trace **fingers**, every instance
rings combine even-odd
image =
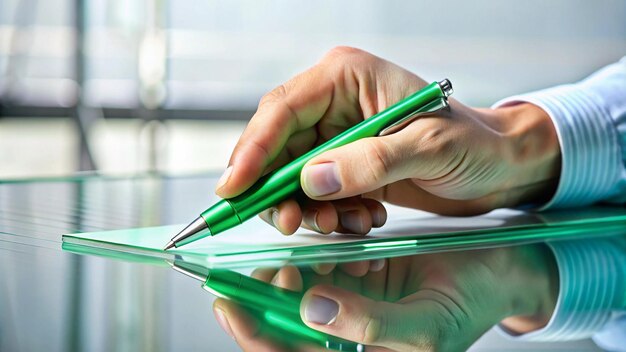
[[[385,208],[382,203],[376,200],[366,198],[362,198],[361,201],[370,213],[372,221],[372,227],[377,228],[382,227],[386,223],[387,219],[387,212]]]
[[[379,272],[384,268],[386,261],[385,259],[378,259],[374,260],[369,260],[343,263],[339,265],[340,269],[344,272],[354,277],[361,277],[365,276],[368,272]]]
[[[312,267],[313,271],[319,275],[325,275],[323,276],[330,274],[335,268],[337,264],[333,262],[327,262],[325,263],[315,263],[311,264],[311,269]]]
[[[360,234],[365,234],[369,232],[372,227],[380,227],[386,222],[387,214],[383,205],[379,202],[375,200],[357,197],[339,200],[331,202],[307,201],[303,206],[304,211],[302,226],[320,233],[325,234],[335,231],[343,233]]]
[[[229,198],[238,195],[254,183],[278,157],[280,163],[285,162],[285,154],[299,154],[320,139],[327,139],[361,121],[364,116],[371,116],[383,108],[399,100],[425,85],[425,82],[409,72],[365,52],[351,48],[335,48],[315,66],[278,87],[263,97],[256,112],[240,138],[230,159],[229,166],[217,186],[216,192],[220,197]]]
[[[338,264],[333,262],[317,263],[311,264],[312,270],[319,275],[329,275],[337,266],[340,270],[353,277],[362,277],[369,273],[374,273],[381,272],[384,268],[386,264],[386,259],[376,259],[374,260],[368,260],[342,263]]]
[[[258,268],[254,270],[253,270],[250,276],[258,280],[266,282],[270,282],[278,272],[278,269],[274,268]]]
[[[301,341],[281,330],[277,330],[269,326],[257,315],[229,300],[218,298],[214,303],[213,309],[217,322],[227,334],[237,341],[244,351],[319,351],[320,349]],[[279,270],[272,268],[263,268],[255,269],[251,276],[262,281],[271,283],[279,287],[295,291],[302,291],[302,278],[298,269],[292,266],[285,266]]]
[[[285,351],[285,349],[268,339],[265,339],[260,333],[260,327],[259,323],[255,318],[233,302],[221,298],[215,300],[213,307],[214,314],[218,322],[224,331],[236,341],[244,351]]]
[[[306,130],[297,132],[290,136],[283,149],[275,159],[268,166],[263,173],[268,173],[286,164],[312,149],[317,141],[318,137],[318,133],[316,128],[310,128]]]
[[[296,337],[282,330],[276,329],[265,324],[261,324],[259,320],[247,311],[233,302],[218,297],[215,302],[213,307],[214,313],[218,322],[228,335],[231,336],[244,351],[279,352],[295,351],[310,352],[319,352],[325,350],[307,342],[300,340]]]
[[[387,215],[384,206],[379,202],[374,200],[357,197],[337,200],[332,202],[315,202],[311,203],[319,206],[308,206],[307,211],[312,207],[321,210],[317,212],[316,217],[318,224],[324,232],[333,230],[341,233],[362,235],[366,234],[374,227],[379,227],[383,225],[386,220]],[[313,218],[304,216],[304,224],[311,228],[316,225],[310,220]],[[324,203],[332,205],[332,208],[326,207],[322,209],[319,205]]]
[[[302,222],[302,212],[297,202],[293,199],[289,199],[272,208],[268,209],[258,215],[264,220],[264,221],[273,226],[285,235],[290,235],[295,232]]]
[[[362,203],[360,199],[352,197],[352,198],[342,199],[334,201],[333,204],[336,208],[339,219],[339,225],[335,231],[341,233],[360,235],[364,235],[370,231],[372,227],[372,217],[367,207]]]
[[[315,125],[329,107],[332,100],[334,90],[333,81],[326,70],[317,65],[275,89],[262,98],[257,111],[251,120],[240,138],[230,159],[229,168],[224,177],[218,184],[216,191],[219,196],[226,198],[234,197],[252,185],[263,173],[266,168],[281,152],[292,134],[306,130]]]
[[[333,204],[329,202],[323,202],[311,201],[306,204],[303,211],[302,226],[322,234],[328,234],[334,231],[339,226],[339,219],[337,215],[337,210]]]
[[[273,285],[286,289],[294,291],[302,291],[303,287],[303,279],[297,267],[293,266],[286,266],[279,269],[273,268],[258,268],[253,271],[250,276],[258,280],[271,283]]]
[[[273,278],[271,284],[282,288],[298,292],[303,290],[303,279],[301,274],[299,270],[294,266],[285,266],[279,270]]]
[[[334,231],[345,233],[363,235],[367,233],[374,227],[382,227],[386,221],[388,215],[383,205],[378,201],[366,198],[353,197],[330,202],[306,201],[300,206],[295,200],[287,200],[275,207],[262,212],[259,216],[266,222],[275,227],[283,234],[290,235],[294,233],[299,226],[324,234],[328,234]]]
[[[360,261],[343,263],[339,265],[340,269],[347,274],[353,277],[361,277],[366,275],[369,271],[370,265],[370,261],[364,260],[366,261]]]

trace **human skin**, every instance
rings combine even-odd
[[[294,291],[305,291],[301,306],[301,318],[311,328],[367,345],[366,351],[463,351],[494,325],[500,323],[510,330],[520,333],[540,328],[547,323],[553,311],[558,293],[558,277],[551,251],[543,245],[528,245],[515,247],[418,255],[371,262],[367,261],[328,266],[322,273],[288,266],[281,269],[258,269],[252,275],[257,278]],[[262,324],[235,303],[219,298],[214,304],[214,311],[220,323],[245,351],[322,351],[320,347],[287,338],[279,340],[264,334],[261,329]],[[336,316],[323,318],[330,300],[336,303]]]
[[[560,152],[556,132],[548,114],[533,104],[520,104],[496,109],[474,108],[466,106],[454,99],[450,99],[450,109],[418,119],[394,134],[364,139],[324,153],[310,160],[302,170],[301,183],[307,199],[290,199],[261,214],[263,219],[284,234],[292,234],[301,226],[326,234],[333,232],[364,234],[385,223],[387,216],[382,202],[448,215],[466,216],[484,213],[497,208],[510,207],[543,202],[553,195],[560,171]],[[340,47],[332,50],[317,64],[265,95],[233,151],[228,168],[218,183],[216,193],[223,198],[233,197],[243,192],[263,175],[424,87],[427,83],[418,76],[376,56],[354,48]]]
[[[310,160],[301,171],[301,185],[307,197],[287,200],[261,214],[261,218],[288,236],[301,226],[327,235],[332,232],[366,234],[374,227],[384,226],[387,216],[383,202],[446,215],[466,216],[480,214],[499,208],[545,203],[555,191],[560,171],[560,152],[556,131],[549,116],[537,106],[525,103],[493,109],[469,107],[451,98],[449,109],[416,120],[394,134],[364,139],[326,152]],[[496,257],[511,259],[507,274],[499,271],[502,267],[484,264],[485,257],[473,253],[429,256],[428,263],[415,256],[408,262],[392,260],[389,265],[395,267],[387,278],[392,279],[399,272],[408,274],[402,277],[416,290],[397,297],[399,301],[381,301],[327,286],[313,286],[304,295],[303,308],[314,294],[326,294],[343,302],[350,312],[360,312],[370,306],[379,307],[377,312],[396,312],[384,325],[395,334],[364,328],[362,318],[367,316],[339,315],[332,325],[312,324],[313,328],[352,340],[391,349],[410,350],[463,350],[491,326],[501,321],[514,332],[532,331],[545,324],[554,294],[555,264],[545,247],[538,246],[527,256],[486,251]],[[229,198],[242,193],[263,175],[426,86],[427,82],[412,73],[369,53],[354,48],[340,47],[332,50],[316,65],[266,94],[233,151],[229,164],[216,189],[218,196]],[[215,307],[218,320],[227,324],[244,350],[256,350],[279,348],[260,336],[245,313],[230,302],[218,300]],[[423,289],[423,265],[442,275],[427,275],[438,291]],[[531,291],[540,286],[539,292],[520,298],[520,292]],[[532,275],[521,275],[535,265],[541,265]],[[287,273],[298,281],[293,269],[285,269]],[[436,277],[449,278],[438,286]],[[489,316],[476,315],[482,308]],[[349,325],[359,329],[347,332]],[[357,267],[363,264],[343,265]],[[532,259],[515,263],[523,258]]]

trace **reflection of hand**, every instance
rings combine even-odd
[[[294,267],[285,267],[279,270],[265,269],[255,271],[254,276],[282,287],[298,291],[306,289],[301,305],[301,316],[304,322],[313,329],[370,346],[367,350],[440,351],[461,351],[466,349],[492,326],[500,322],[513,331],[524,332],[535,330],[547,323],[556,303],[558,281],[554,260],[548,249],[542,245],[527,246],[412,256],[390,259],[382,266],[376,262],[364,262],[344,264],[325,275],[299,270]],[[263,335],[259,329],[260,324],[233,303],[219,298],[213,307],[219,319],[224,319],[232,334],[242,348],[249,351],[289,349],[314,350],[312,346],[286,346]]]
[[[471,108],[451,99],[451,110],[416,120],[394,135],[364,139],[322,154],[305,164],[301,176],[302,186],[310,201],[298,203],[289,199],[261,216],[285,234],[291,234],[301,225],[325,234],[334,231],[365,234],[373,227],[383,226],[386,214],[379,200],[442,214],[463,215],[482,213],[496,208],[514,206],[549,196],[559,171],[559,149],[554,128],[547,114],[535,105],[525,104],[492,110]],[[229,167],[218,185],[217,194],[225,198],[236,196],[253,184],[262,174],[289,161],[425,86],[426,82],[408,71],[370,54],[353,48],[337,48],[328,53],[318,64],[264,96],[258,108],[232,154]]]

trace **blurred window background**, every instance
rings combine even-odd
[[[595,70],[618,59],[626,54],[626,2],[619,0],[444,1],[323,1],[279,0],[267,1],[145,0],[0,0],[0,178],[66,175],[86,169],[107,173],[131,173],[151,171],[180,174],[222,170],[227,164],[229,153],[263,93],[317,62],[325,52],[340,44],[362,48],[407,68],[430,81],[447,77],[455,83],[455,97],[468,104],[486,106],[508,95],[579,80]]]

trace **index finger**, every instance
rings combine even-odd
[[[263,173],[266,168],[279,154],[284,147],[291,135],[312,127],[323,117],[333,101],[334,83],[328,70],[319,64],[272,90],[262,98],[256,112],[241,136],[230,158],[229,167],[225,173],[226,180],[220,180],[216,192],[221,197],[230,198],[238,195],[251,186]]]

